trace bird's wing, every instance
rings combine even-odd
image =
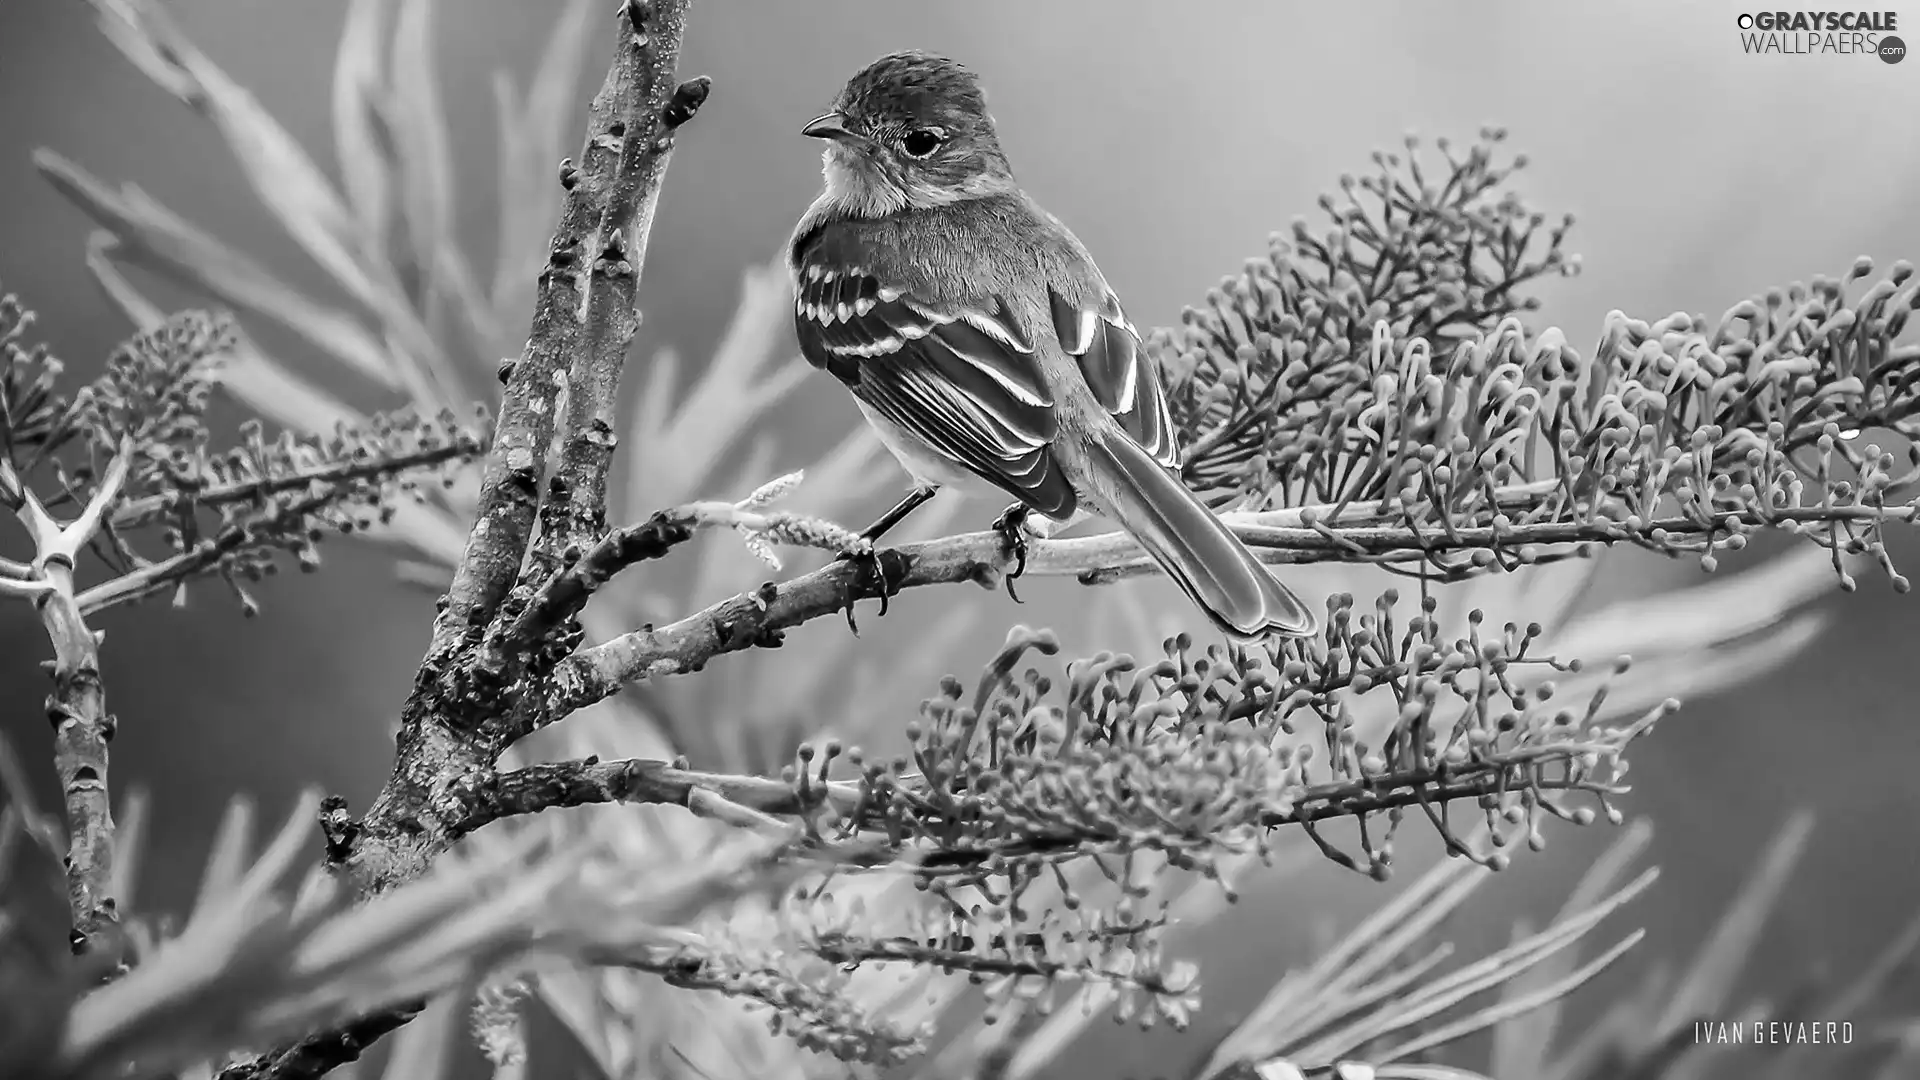
[[[1097,399],[1116,419],[1123,429],[1157,461],[1170,469],[1180,467],[1180,453],[1164,389],[1155,366],[1111,289],[1102,284],[1092,303],[1074,303],[1057,288],[1050,291],[1056,333],[1065,351],[1078,359],[1081,371]]]
[[[837,376],[870,408],[944,456],[1045,515],[1064,519],[1076,510],[1076,494],[1048,447],[1057,430],[1052,396],[1041,375],[1034,349],[1002,300],[990,298],[968,303],[938,302],[920,295],[816,243],[795,249],[796,329],[802,353],[811,363]]]

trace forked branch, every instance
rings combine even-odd
[[[110,889],[114,864],[114,823],[108,779],[108,745],[114,736],[116,719],[107,712],[99,659],[100,635],[88,627],[75,588],[75,566],[81,552],[93,541],[121,495],[131,472],[135,448],[124,441],[77,518],[63,524],[50,513],[5,457],[0,455],[0,503],[10,508],[32,538],[35,553],[24,580],[0,582],[8,591],[30,595],[54,650],[54,659],[48,667],[55,687],[46,700],[46,713],[55,730],[55,762],[65,801],[68,841],[65,865],[73,953],[104,955],[116,964],[125,959],[110,952],[120,947],[117,902]]]
[[[501,364],[504,398],[484,465],[475,518],[409,698],[402,708],[393,772],[363,819],[354,824],[337,804],[328,811],[329,859],[354,868],[363,887],[376,892],[417,876],[453,839],[435,808],[432,794],[457,777],[491,769],[507,743],[498,734],[511,697],[497,691],[507,672],[488,643],[513,639],[522,610],[546,588],[554,593],[529,620],[543,625],[567,617],[568,587],[548,579],[599,537],[604,523],[604,471],[612,449],[610,414],[619,369],[638,323],[634,304],[648,233],[677,128],[689,120],[707,93],[705,81],[673,82],[689,0],[625,0],[617,6],[613,61],[591,107],[582,155],[559,169],[564,202],[539,280],[531,329],[522,357]],[[411,1008],[369,1017],[224,1070],[221,1080],[308,1080],[357,1057],[367,1043],[411,1018]],[[550,534],[535,550],[536,525]],[[561,446],[558,471],[551,450]]]

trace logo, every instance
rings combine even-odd
[[[1854,1041],[1854,1026],[1851,1022],[1764,1020],[1699,1020],[1694,1023],[1694,1040],[1696,1044],[1775,1046],[1802,1045],[1851,1045]]]
[[[1798,56],[1826,55],[1875,56],[1888,65],[1898,63],[1906,56],[1904,41],[1896,35],[1899,17],[1892,11],[1759,11],[1736,14],[1735,22],[1743,52]]]

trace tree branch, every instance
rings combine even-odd
[[[414,1019],[425,1006],[426,1002],[415,1002],[401,1008],[385,1010],[354,1019],[336,1028],[316,1034],[291,1045],[245,1062],[230,1065],[217,1074],[217,1080],[305,1080],[320,1077],[338,1067],[356,1061],[379,1039]]]
[[[497,677],[516,660],[542,673],[574,646],[580,634],[574,621],[595,592],[634,563],[662,558],[703,528],[727,527],[738,530],[749,549],[777,568],[776,544],[836,551],[870,550],[871,545],[860,536],[834,523],[800,514],[765,509],[799,484],[802,474],[797,472],[774,479],[738,502],[698,501],[653,513],[646,521],[605,534],[591,549],[548,577],[519,610],[494,622],[475,660],[475,670]],[[534,653],[557,647],[558,651],[537,659]]]
[[[549,449],[553,441],[556,394],[567,381],[566,366],[583,348],[582,320],[617,300],[602,294],[610,275],[597,274],[581,289],[579,260],[591,227],[605,220],[622,222],[655,196],[664,163],[627,146],[653,147],[659,141],[684,27],[685,0],[659,0],[657,4],[625,3],[618,10],[618,45],[605,83],[594,101],[582,168],[565,170],[567,205],[555,232],[526,355],[511,371],[495,440],[490,449],[476,521],[414,688],[402,710],[394,771],[361,824],[357,857],[366,885],[377,888],[410,875],[414,858],[366,857],[370,846],[391,852],[438,852],[447,842],[431,811],[431,793],[454,778],[490,767],[505,745],[489,728],[510,706],[510,698],[469,678],[475,650],[521,571]],[[630,183],[618,173],[623,161],[643,166],[643,183]],[[631,306],[631,292],[618,302]]]
[[[657,759],[600,760],[589,758],[477,775],[449,789],[448,831],[461,836],[499,819],[557,808],[618,802],[686,806],[704,793],[759,814],[801,817],[832,810],[845,830],[886,832],[890,824],[861,782],[812,783],[805,791],[784,779],[702,772]],[[1625,788],[1590,778],[1530,776],[1546,758],[1606,749],[1573,742],[1515,750],[1498,758],[1435,769],[1420,768],[1300,787],[1286,807],[1263,814],[1261,825],[1273,828],[1481,798],[1531,787],[1538,790],[1618,794]],[[919,864],[927,874],[976,865],[994,856],[1028,856],[1055,851],[1080,851],[1089,843],[1112,839],[1064,829],[1037,833],[1016,843],[987,849],[959,848],[932,853]],[[901,784],[899,795],[914,800],[930,794],[922,777]]]
[[[594,299],[587,316],[587,347],[576,354],[570,373],[565,442],[543,520],[538,556],[556,565],[600,538],[605,531],[607,475],[618,439],[615,435],[618,377],[641,320],[635,301],[664,175],[678,128],[692,118],[710,92],[710,79],[699,77],[680,84],[660,110],[660,135],[652,138],[627,140],[623,148],[615,187],[597,231],[603,246],[593,261]],[[656,33],[662,20],[676,24],[667,31],[677,38],[683,33],[684,2],[661,4],[639,32]],[[653,101],[661,87],[650,83],[640,88],[641,97]],[[647,77],[670,78],[671,68],[644,72]]]
[[[809,808],[790,783],[776,779],[708,773],[682,768],[663,760],[635,759],[604,761],[592,758],[479,774],[464,781],[448,791],[450,832],[461,836],[498,819],[554,808],[617,802],[686,806],[702,791],[761,814],[799,815]],[[822,787],[816,807],[823,801],[842,814],[852,814],[862,800],[858,783],[838,782]]]
[[[1370,506],[1315,506],[1269,511],[1224,513],[1220,518],[1267,564],[1365,561],[1425,567],[1428,576],[1458,577],[1579,555],[1583,547],[1627,544],[1670,555],[1695,554],[1744,545],[1746,535],[1769,527],[1805,535],[1838,549],[1846,547],[1848,527],[1914,519],[1920,508],[1907,505],[1842,505],[1718,510],[1694,506],[1662,518],[1618,520],[1595,513],[1579,521],[1526,522],[1525,508],[1555,486],[1557,480],[1502,488],[1489,503],[1504,510],[1498,523],[1486,526],[1419,529],[1380,520]],[[551,723],[610,695],[628,682],[696,672],[717,655],[781,643],[784,630],[882,595],[877,576],[844,560],[778,584],[769,582],[663,627],[636,630],[582,649],[556,667],[538,724]],[[888,594],[916,587],[971,582],[993,589],[1012,564],[1001,537],[992,531],[951,536],[879,551]],[[1090,586],[1159,571],[1125,533],[1112,532],[1089,537],[1030,539],[1024,573],[1034,576],[1071,576]]]
[[[418,874],[454,840],[436,811],[433,793],[462,777],[489,770],[506,745],[494,731],[495,718],[511,708],[511,697],[477,686],[469,675],[489,625],[513,616],[501,608],[517,588],[529,595],[552,567],[525,568],[556,434],[566,447],[610,433],[611,423],[595,424],[602,396],[611,402],[621,359],[632,333],[634,290],[674,130],[692,115],[692,105],[673,85],[689,0],[627,0],[617,8],[617,41],[610,69],[590,108],[587,139],[578,164],[563,163],[560,179],[566,198],[540,279],[529,341],[520,359],[500,366],[505,393],[483,472],[475,519],[410,696],[402,708],[392,774],[356,829],[343,829],[344,806],[330,807],[329,856],[354,868],[363,890],[378,892]],[[411,1019],[410,1009],[370,1016],[223,1072],[220,1080],[310,1080],[357,1056],[370,1042]],[[557,422],[563,388],[572,400],[563,429]],[[575,388],[576,361],[584,355],[589,379]],[[605,489],[581,466],[588,494]],[[588,516],[602,521],[604,507],[595,505]]]
[[[243,478],[204,487],[191,492],[169,493],[126,499],[112,514],[113,527],[124,530],[152,523],[177,512],[183,503],[212,509],[236,504],[254,504],[276,496],[307,490],[317,484],[336,488],[365,481],[376,481],[402,473],[435,468],[473,456],[476,446],[453,441],[389,458],[356,459],[327,462],[314,468],[290,474]]]
[[[434,632],[430,654],[442,655],[490,620],[520,574],[531,537],[556,426],[561,392],[568,384],[570,363],[582,351],[583,319],[597,308],[590,281],[583,288],[582,275],[595,269],[594,235],[607,221],[617,194],[635,200],[641,192],[616,184],[627,146],[649,139],[660,103],[652,101],[646,89],[670,76],[677,58],[686,0],[662,0],[671,16],[643,36],[639,25],[649,16],[647,5],[635,2],[620,5],[616,57],[589,108],[588,136],[579,164],[563,162],[560,174],[565,200],[540,280],[529,340],[519,361],[503,366],[504,399],[482,480],[475,523]]]
[[[0,458],[0,500],[9,503],[34,540],[33,601],[55,653],[49,668],[55,687],[46,702],[46,712],[55,729],[55,764],[64,794],[68,840],[65,864],[71,927],[70,946],[76,955],[97,955],[123,962],[106,950],[120,947],[118,907],[110,889],[114,863],[114,824],[108,780],[108,745],[114,736],[116,719],[108,714],[99,665],[99,636],[88,627],[74,585],[75,560],[98,532],[127,482],[135,454],[131,442],[124,442],[77,519],[63,526],[54,519],[4,458]]]
[[[234,525],[180,553],[145,565],[82,591],[77,598],[82,612],[91,614],[119,604],[136,601],[173,589],[186,579],[214,568],[225,557],[258,541],[253,529]],[[283,525],[337,503],[337,493],[322,492],[285,505],[270,518],[253,524],[263,528]]]
[[[104,609],[170,591],[188,579],[222,565],[223,561],[245,550],[269,545],[271,539],[342,503],[341,488],[415,470],[433,468],[472,454],[472,446],[461,444],[429,448],[377,461],[330,464],[303,476],[272,478],[205,489],[207,498],[197,495],[189,501],[208,506],[258,501],[266,505],[254,518],[229,522],[216,533],[167,558],[145,563],[126,573],[90,587],[77,596],[82,611],[90,615]],[[156,503],[176,503],[185,497],[163,496],[133,500],[113,518],[116,527],[143,524],[167,512]],[[291,498],[291,493],[305,490],[308,494]]]
[[[638,562],[665,557],[676,546],[691,538],[699,521],[691,509],[683,507],[654,513],[647,521],[606,534],[589,552],[547,577],[538,590],[510,621],[503,619],[494,626],[476,662],[481,670],[502,673],[513,658],[534,648],[581,611],[592,595],[621,571]]]
[[[830,963],[852,967],[868,964],[906,963],[927,968],[967,973],[974,976],[1017,977],[1103,982],[1119,986],[1131,985],[1162,993],[1175,993],[1187,988],[1169,985],[1157,971],[1130,971],[1052,959],[1040,943],[1023,940],[992,942],[993,951],[977,950],[969,940],[953,946],[898,937],[872,938],[832,932],[806,944],[807,951]],[[1130,926],[1117,928],[1105,936],[1123,939],[1140,934],[1144,927]]]

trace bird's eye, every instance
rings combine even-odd
[[[916,129],[907,133],[902,139],[901,146],[904,152],[909,156],[916,159],[923,159],[933,154],[944,142],[943,136],[937,131],[929,129]]]

